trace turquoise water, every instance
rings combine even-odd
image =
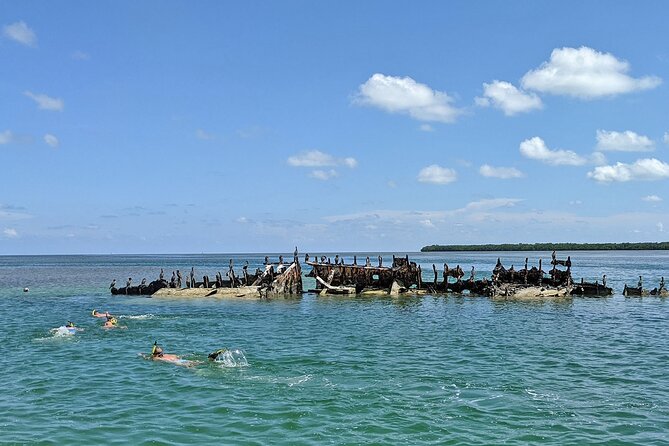
[[[0,381],[0,443],[109,444],[496,444],[667,444],[669,440],[669,318],[666,298],[622,298],[623,283],[635,284],[640,274],[652,289],[663,275],[669,279],[669,252],[580,252],[572,254],[574,276],[593,280],[605,273],[617,294],[609,299],[579,298],[556,302],[500,302],[478,297],[431,296],[415,298],[323,298],[306,294],[302,299],[256,300],[112,298],[106,289],[111,279],[153,279],[163,266],[168,277],[175,268],[213,276],[218,266],[222,272],[230,256],[132,256],[0,257],[0,300],[2,355]],[[428,281],[432,263],[475,267],[482,274],[489,274],[499,254],[506,265],[523,265],[525,255],[535,264],[539,253],[433,253],[411,255],[422,264]],[[204,363],[191,368],[143,360],[137,353],[148,353],[155,339],[167,350]],[[205,363],[207,353],[223,346],[243,350],[248,366]],[[93,308],[113,312],[127,329],[102,330],[102,321],[89,316]],[[63,325],[69,319],[85,329],[73,336],[54,336],[49,329]],[[261,256],[236,256],[252,260],[252,266],[261,263]],[[551,254],[541,253],[545,265]]]

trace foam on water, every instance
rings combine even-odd
[[[214,362],[219,367],[229,368],[248,367],[248,362],[246,357],[243,351],[239,349],[230,349],[218,355],[218,356]]]
[[[73,336],[77,333],[77,329],[69,327],[63,326],[59,326],[61,327],[54,328],[49,331],[52,333],[53,337],[68,337]]]
[[[157,317],[156,316],[152,314],[141,314],[139,315],[121,315],[117,317],[120,319],[141,320],[153,319]]]

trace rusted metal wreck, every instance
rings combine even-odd
[[[172,278],[169,282],[162,277],[162,269],[160,278],[145,285],[131,286],[131,278],[126,282],[126,286],[121,288],[115,288],[115,280],[110,287],[111,295],[177,296],[188,297],[231,296],[240,297],[267,297],[301,295],[303,291],[301,266],[296,253],[292,262],[285,264],[281,255],[277,264],[271,262],[265,256],[264,269],[257,268],[254,272],[249,272],[247,261],[243,267],[240,275],[235,270],[231,259],[225,277],[220,271],[215,273],[215,279],[211,280],[208,275],[203,276],[201,281],[196,280],[192,268],[190,276],[186,278],[186,288],[182,287],[182,278],[177,269],[178,275],[173,273]]]
[[[312,271],[306,276],[316,278],[316,287],[315,291],[321,294],[358,294],[367,292],[386,291],[392,294],[398,294],[414,287],[419,290],[423,288],[421,267],[414,262],[410,262],[408,257],[399,257],[393,256],[392,264],[388,266],[383,266],[383,257],[378,255],[378,266],[372,266],[371,258],[367,257],[363,265],[358,265],[357,256],[353,256],[353,263],[347,264],[336,255],[334,262],[324,256],[319,259],[311,260],[307,254],[304,263],[312,267]]]
[[[325,295],[399,295],[404,293],[425,294],[457,293],[502,298],[566,297],[575,295],[590,296],[611,296],[613,291],[607,284],[606,275],[602,276],[601,282],[572,281],[572,258],[559,259],[553,251],[548,271],[544,271],[541,258],[535,266],[529,266],[527,257],[521,269],[506,268],[498,258],[490,276],[477,279],[474,266],[467,276],[459,264],[454,267],[444,264],[440,272],[433,263],[431,281],[424,281],[421,266],[409,259],[408,255],[403,257],[393,256],[391,264],[385,265],[383,257],[379,256],[373,260],[368,257],[359,263],[355,255],[347,262],[337,254],[333,260],[327,256],[313,257],[305,254],[304,261],[312,270],[304,276],[315,280],[315,288],[307,291]],[[213,280],[205,274],[201,280],[195,278],[193,267],[183,286],[183,279],[180,272],[173,273],[170,282],[164,279],[162,269],[158,279],[147,284],[145,279],[140,285],[133,286],[129,278],[125,287],[117,288],[114,281],[110,287],[112,295],[131,295],[193,297],[226,296],[263,298],[301,296],[304,290],[302,270],[296,248],[291,262],[285,262],[281,255],[275,263],[266,256],[262,267],[250,272],[248,261],[242,266],[241,271],[236,270],[231,259],[225,273],[216,272]],[[637,287],[625,287],[623,294],[627,296],[669,296],[662,277],[659,287],[652,290],[644,290],[640,279]]]

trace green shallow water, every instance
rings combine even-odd
[[[71,444],[481,444],[667,444],[669,440],[669,324],[667,300],[655,298],[627,299],[618,294],[608,299],[582,298],[557,302],[499,302],[477,297],[433,296],[397,299],[323,298],[307,295],[301,299],[266,301],[111,298],[106,288],[111,278],[155,276],[158,268],[205,271],[212,277],[218,266],[223,270],[229,256],[84,256],[76,257],[0,257],[0,338],[3,348],[0,382],[0,442]],[[640,273],[652,288],[662,275],[669,276],[669,252],[572,253],[575,276],[593,279],[604,273],[619,294],[625,281],[634,285]],[[142,360],[137,353],[148,352],[156,339],[169,351],[202,361],[208,352],[223,346],[243,350],[249,366],[228,367],[207,363],[191,368]],[[428,274],[432,263],[471,266],[488,275],[498,255],[493,253],[414,254]],[[128,329],[104,331],[89,312],[94,308],[112,311]],[[72,337],[54,337],[49,330],[71,319],[86,330]],[[536,260],[538,253],[501,253],[504,263],[522,264],[526,255]],[[255,265],[263,258],[244,255]]]

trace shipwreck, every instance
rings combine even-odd
[[[160,278],[145,285],[132,286],[129,278],[125,287],[117,288],[114,281],[110,287],[111,295],[142,295],[146,296],[205,297],[215,296],[254,297],[268,298],[272,297],[301,295],[303,291],[302,286],[302,269],[296,254],[293,261],[286,265],[281,255],[277,263],[270,262],[265,256],[264,269],[257,268],[251,273],[247,261],[241,269],[241,274],[235,271],[234,264],[231,259],[225,277],[220,272],[216,272],[213,280],[207,275],[203,276],[201,281],[195,279],[193,267],[190,276],[186,278],[186,287],[181,287],[182,277],[174,274],[169,282],[162,277],[162,270]]]
[[[577,283],[572,279],[572,258],[559,259],[554,251],[551,256],[550,265],[545,272],[541,259],[531,267],[527,257],[522,268],[516,269],[513,264],[507,269],[499,257],[490,276],[478,278],[474,266],[467,275],[460,265],[453,267],[445,263],[440,271],[434,263],[428,281],[424,280],[422,267],[407,256],[392,256],[392,261],[385,265],[382,255],[373,259],[367,257],[359,262],[355,254],[347,263],[343,257],[304,256],[304,265],[311,267],[310,271],[304,276],[296,247],[292,260],[285,263],[283,256],[278,256],[278,262],[273,262],[266,256],[261,268],[250,269],[248,261],[238,270],[231,259],[225,273],[215,272],[212,279],[208,274],[196,279],[193,267],[185,279],[177,269],[169,281],[165,279],[162,269],[158,279],[146,284],[146,278],[138,285],[132,285],[132,278],[128,279],[125,287],[116,287],[116,280],[110,286],[111,294],[117,296],[178,297],[237,297],[260,298],[295,297],[304,294],[303,277],[312,278],[316,287],[305,291],[321,295],[360,295],[449,294],[485,296],[496,299],[557,298],[575,296],[606,297],[613,294],[612,288],[607,285],[607,277],[603,274],[601,281],[587,282],[582,279]],[[636,287],[625,286],[623,294],[627,296],[650,296],[669,297],[663,277],[658,288],[645,290],[640,276]]]

